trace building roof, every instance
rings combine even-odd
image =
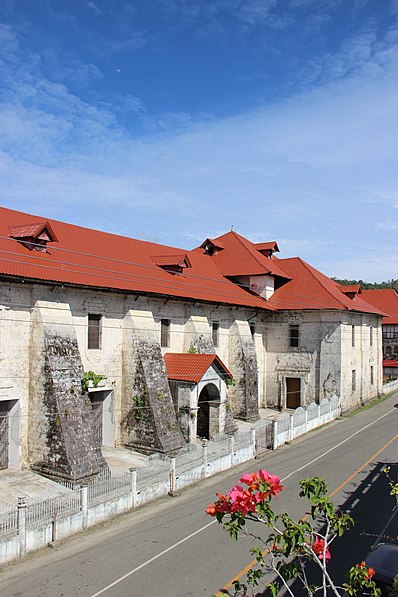
[[[232,375],[217,355],[213,354],[170,353],[166,353],[164,357],[168,378],[175,381],[184,381],[194,383],[198,383],[202,378],[211,365],[214,365],[222,376],[232,379]]]
[[[162,295],[189,300],[241,306],[263,310],[339,309],[386,315],[387,311],[364,300],[357,292],[344,294],[338,284],[298,258],[280,259],[262,254],[258,248],[277,243],[261,243],[257,246],[234,231],[212,240],[221,250],[209,256],[202,247],[190,251],[120,236],[47,219],[0,207],[0,275],[56,283],[125,291],[136,294]],[[229,279],[236,276],[271,275],[275,277],[275,292],[268,301]],[[50,234],[51,245],[38,244],[36,252],[31,241],[25,242],[26,238],[38,238],[45,229]],[[170,275],[177,270],[179,275]]]
[[[276,241],[272,241],[268,242],[256,243],[254,245],[258,251],[263,252],[263,251],[270,252],[268,251],[275,252],[279,252],[279,248]]]
[[[298,257],[278,260],[279,265],[292,279],[276,290],[268,302],[277,310],[314,310],[324,309],[356,311],[384,315],[382,311],[370,305],[357,294],[353,294],[353,299],[341,292],[341,287],[333,280],[320,272]]]
[[[272,310],[264,299],[248,292],[225,278],[209,257],[194,251],[189,251],[93,230],[4,208],[0,208],[0,274],[24,279],[41,280],[56,283],[65,283],[100,288],[121,290],[135,293],[158,294],[179,298],[243,306],[268,310]],[[12,232],[17,226],[32,227],[36,232],[43,222],[48,225],[57,240],[41,252],[31,250],[21,241],[12,237]],[[183,275],[173,276],[153,263],[153,256],[168,256],[173,256],[174,262],[179,254],[183,260],[187,256],[191,267],[184,269]]]
[[[190,262],[186,254],[179,254],[177,255],[164,255],[152,256],[152,259],[155,264],[161,267],[173,266],[177,266],[186,268],[187,267],[191,267]]]
[[[385,359],[383,361],[383,367],[396,368],[398,368],[398,362],[397,360]]]
[[[398,324],[398,293],[392,288],[378,289],[362,290],[362,298],[367,302],[383,311],[386,315],[383,319],[383,324]]]
[[[354,285],[339,285],[339,290],[345,294],[361,294],[362,290],[360,284],[356,284]]]
[[[290,276],[280,269],[278,260],[267,257],[261,253],[259,248],[253,243],[234,231],[231,231],[213,240],[217,245],[225,248],[218,252],[211,258],[224,276],[231,277],[244,276],[265,275],[269,274],[281,277],[288,280]],[[273,246],[274,243],[269,243]],[[200,246],[197,250],[196,251],[200,250]]]

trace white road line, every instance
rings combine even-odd
[[[377,422],[392,413],[398,411],[394,408],[365,426],[349,436],[337,444],[310,461],[290,473],[285,477],[280,480],[284,481],[296,473],[301,471],[305,468],[314,463],[331,452],[345,443]]]
[[[130,576],[177,547],[208,528],[217,522],[217,520],[212,520],[211,522],[177,542],[169,547],[130,571],[91,596],[92,597],[98,597]],[[284,481],[296,473],[301,471],[312,464],[339,447],[360,433],[364,431],[385,417],[394,412],[398,412],[394,408],[349,436],[318,456],[287,475],[280,481]]]
[[[214,520],[209,523],[171,546],[127,573],[109,585],[98,592],[92,595],[91,597],[97,597],[124,580],[134,573],[146,566],[167,553],[193,537],[217,522],[218,521]]]

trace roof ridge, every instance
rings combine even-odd
[[[261,255],[257,249],[253,249],[253,253],[250,246],[249,248],[245,243],[246,242],[253,244],[249,239],[247,239],[234,231],[231,231],[237,238],[243,247],[245,247],[246,251],[257,261],[258,265],[265,267],[264,266],[264,265],[257,254]],[[270,271],[270,268],[268,268],[268,271]],[[244,240],[245,242],[242,241]]]

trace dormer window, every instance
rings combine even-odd
[[[267,257],[272,257],[273,253],[278,252],[279,252],[279,248],[275,240],[270,242],[258,243],[255,244],[256,249],[263,255]]]
[[[46,253],[47,243],[52,242],[58,242],[56,237],[51,227],[48,222],[39,222],[39,223],[14,226],[10,228],[9,236],[13,238],[30,250],[34,250]]]
[[[171,274],[183,274],[185,269],[190,268],[191,264],[186,254],[181,254],[179,255],[173,255],[153,256],[151,259],[157,266]]]
[[[216,254],[218,252],[224,249],[224,247],[221,242],[217,241],[213,241],[215,240],[208,238],[199,246],[204,249],[204,253],[207,255],[212,256]]]
[[[339,287],[340,291],[344,294],[349,298],[353,300],[357,294],[362,294],[361,288],[359,284],[354,285],[344,286],[340,285]]]

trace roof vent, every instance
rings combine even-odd
[[[178,255],[169,255],[155,256],[151,257],[152,261],[158,266],[169,273],[176,274],[183,274],[185,269],[191,267],[191,264],[186,254],[180,254]]]
[[[272,241],[270,242],[256,243],[255,246],[258,251],[262,254],[267,257],[271,257],[275,252],[279,252],[279,248],[276,241]]]
[[[18,241],[30,250],[34,250],[42,252],[46,251],[48,241],[49,242],[59,242],[48,222],[38,222],[36,223],[24,224],[16,226],[10,227],[9,236],[17,240]]]
[[[354,284],[356,285],[339,285],[339,287],[340,291],[351,299],[354,299],[356,295],[361,294],[362,294],[362,290],[360,285],[358,284]]]
[[[208,238],[199,246],[204,249],[205,254],[211,256],[215,255],[218,252],[224,249],[224,247],[222,243],[218,241]]]

